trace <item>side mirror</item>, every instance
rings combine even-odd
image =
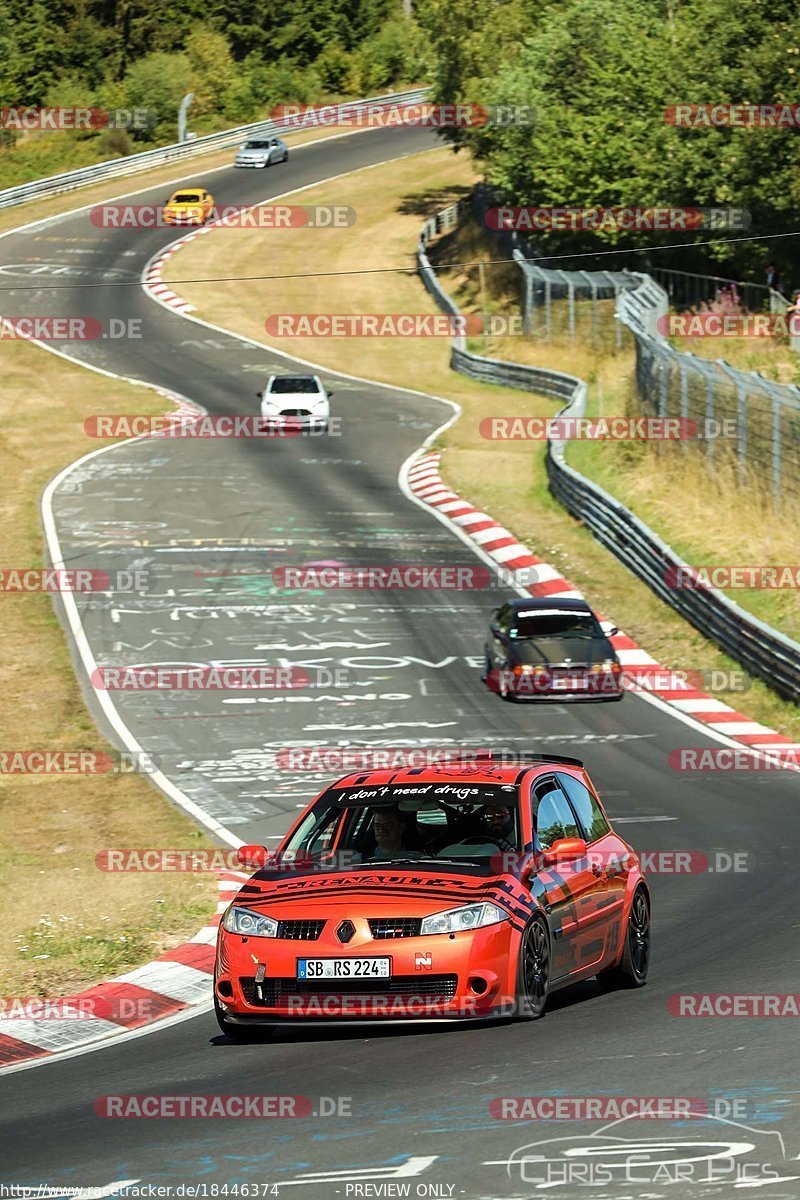
[[[604,635],[609,638],[619,633],[619,629],[615,626],[613,622],[609,620],[602,620],[600,623],[600,627]]]
[[[587,856],[587,844],[583,838],[562,838],[555,841],[550,849],[544,853],[544,865],[549,866],[564,862],[577,861]]]
[[[253,868],[259,868],[267,866],[273,858],[272,852],[262,845],[252,844],[246,844],[237,848],[237,859],[242,866]]]

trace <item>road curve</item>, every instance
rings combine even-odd
[[[497,1197],[535,1194],[507,1158],[528,1142],[596,1131],[598,1124],[497,1121],[488,1113],[493,1096],[647,1096],[745,1099],[748,1125],[782,1133],[788,1157],[800,1154],[796,1025],[781,1019],[681,1020],[668,1015],[668,998],[677,992],[791,992],[796,986],[796,775],[788,773],[680,777],[666,767],[671,748],[715,743],[669,714],[630,695],[619,705],[534,708],[505,705],[479,687],[477,670],[486,620],[496,592],[290,595],[222,572],[312,561],[464,563],[471,552],[397,488],[400,465],[449,414],[438,400],[323,373],[343,422],[343,437],[253,443],[246,440],[132,442],[76,468],[53,498],[59,538],[70,565],[148,569],[156,583],[145,596],[81,600],[81,617],[97,662],[286,662],[345,669],[348,687],[295,697],[121,694],[118,710],[141,744],[158,756],[166,775],[202,810],[246,841],[274,838],[324,779],[282,772],[272,763],[276,747],[293,744],[455,744],[561,750],[583,756],[620,827],[639,849],[747,852],[748,871],[652,877],[655,941],[650,983],[644,991],[603,996],[591,982],[556,995],[544,1020],[533,1025],[290,1032],[265,1045],[232,1046],[219,1036],[210,1013],[72,1059],[0,1076],[2,1182],[100,1187],[131,1179],[160,1185],[278,1183],[318,1196],[355,1195],[354,1185],[405,1178],[436,1196]],[[256,386],[283,357],[165,312],[135,286],[145,263],[176,235],[172,231],[100,230],[78,212],[0,240],[0,270],[7,311],[141,319],[142,339],[70,344],[67,353],[83,362],[180,392],[215,413],[256,413]],[[395,128],[293,150],[288,165],[265,172],[217,171],[208,182],[219,203],[248,203],[432,145],[428,132]],[[347,1099],[348,1113],[291,1120],[114,1120],[95,1115],[95,1100],[104,1094],[266,1093]],[[662,1195],[651,1183],[628,1180],[623,1191],[564,1185],[556,1196]],[[662,1190],[673,1197],[725,1194],[695,1178]],[[792,1181],[767,1183],[758,1193],[772,1198],[797,1195]],[[658,1124],[661,1139],[687,1138],[687,1126]],[[717,1124],[695,1122],[690,1133],[719,1140]],[[164,185],[130,200],[163,201]]]

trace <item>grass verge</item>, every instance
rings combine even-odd
[[[272,275],[306,275],[312,262],[319,276],[250,282],[246,303],[237,283],[180,284],[180,291],[206,319],[329,368],[450,397],[463,406],[463,416],[441,439],[444,476],[453,488],[512,529],[517,537],[564,573],[599,608],[623,623],[626,631],[666,666],[678,669],[733,669],[737,666],[683,621],[608,553],[551,496],[546,486],[543,445],[520,442],[486,443],[477,429],[482,417],[509,414],[552,416],[554,404],[545,398],[479,384],[451,372],[448,344],[444,339],[419,338],[410,349],[406,339],[267,338],[264,327],[266,316],[279,312],[424,313],[437,311],[413,270],[414,250],[421,220],[465,193],[472,181],[472,169],[465,159],[443,148],[350,175],[347,181],[347,199],[359,217],[352,231],[295,229],[284,237],[268,231],[220,231],[192,242],[168,263],[165,279],[251,273],[251,264],[268,254]],[[766,724],[800,739],[800,713],[754,680],[745,694],[721,692],[719,696]],[[342,181],[306,194],[307,201],[326,203],[343,196]],[[353,270],[355,256],[364,273],[406,267],[392,273],[327,276],[322,273]],[[581,374],[589,360],[589,351],[576,352],[569,368]],[[624,362],[610,365],[607,386],[612,387],[614,372],[624,377]]]
[[[0,890],[4,897],[0,952],[0,995],[57,996],[131,969],[194,934],[216,909],[217,890],[215,878],[188,874],[105,873],[97,868],[94,855],[109,847],[200,847],[212,842],[139,774],[28,775],[0,773]],[[4,450],[4,470],[0,479],[0,533],[6,566],[35,567],[43,564],[39,501],[44,486],[61,468],[93,448],[83,433],[83,419],[92,412],[162,412],[165,401],[154,394],[85,370],[23,341],[1,343],[4,386],[0,410],[0,437]],[[0,648],[5,666],[0,708],[3,750],[111,751],[98,733],[83,701],[67,643],[48,594],[3,592]]]

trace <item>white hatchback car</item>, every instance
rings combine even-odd
[[[321,430],[327,429],[330,415],[329,395],[319,377],[315,375],[271,375],[268,380],[263,392],[259,393],[262,417],[270,421],[291,423],[302,428]]]

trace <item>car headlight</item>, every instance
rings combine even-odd
[[[424,918],[420,930],[421,935],[460,932],[491,925],[508,920],[507,914],[497,906],[491,903],[486,902],[444,911]]]
[[[609,659],[601,663],[596,663],[591,666],[591,673],[598,674],[603,674],[611,672],[615,673],[619,673],[620,668],[618,663],[613,660]]]
[[[269,937],[273,938],[277,937],[278,922],[271,918],[255,911],[231,905],[224,914],[222,925],[227,932],[249,936]]]

